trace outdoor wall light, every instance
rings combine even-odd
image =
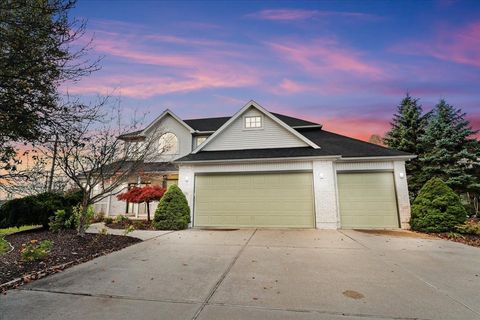
[[[322,173],[320,173],[319,176],[320,179],[324,179],[324,174]]]
[[[185,182],[188,183],[189,179],[187,175],[185,178]]]
[[[399,175],[400,178],[403,179],[405,175],[404,174],[403,172],[400,172]]]

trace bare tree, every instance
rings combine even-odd
[[[56,144],[56,164],[71,181],[73,185],[83,193],[79,223],[79,235],[84,235],[88,207],[108,196],[120,192],[119,187],[123,184],[134,174],[140,171],[146,160],[159,152],[158,148],[153,147],[158,144],[158,138],[162,130],[154,127],[146,136],[138,136],[127,142],[119,137],[138,128],[138,121],[132,120],[130,124],[123,124],[120,111],[113,109],[109,112],[102,112],[104,108],[94,107],[90,117],[76,125],[76,129],[71,132],[62,134],[58,138],[64,142]],[[53,153],[55,145],[47,145],[51,153]]]

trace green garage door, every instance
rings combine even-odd
[[[314,207],[312,173],[305,173],[266,173],[258,174],[246,173],[198,175],[195,180],[194,226],[199,227],[277,227],[314,228]]]
[[[380,173],[339,173],[337,177],[338,187],[341,222],[342,228],[361,228],[365,229],[372,228],[398,228],[399,226],[396,197],[393,174],[389,172],[384,172]]]

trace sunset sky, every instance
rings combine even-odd
[[[367,140],[371,134],[384,134],[397,105],[407,91],[419,99],[427,111],[441,98],[465,111],[475,128],[480,128],[480,1],[409,1],[269,2],[219,2],[93,1],[79,0],[73,15],[88,20],[87,30],[94,38],[94,54],[104,56],[102,70],[79,82],[68,86],[68,93],[85,97],[108,93],[118,97],[125,112],[147,112],[151,121],[167,107],[183,118],[206,117],[232,115],[252,98],[270,111],[296,116],[322,123],[325,129]]]

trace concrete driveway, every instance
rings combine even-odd
[[[94,260],[12,291],[0,297],[0,319],[182,319],[379,319],[480,319],[480,249],[442,240],[416,238],[402,232],[394,236],[351,231],[301,230],[247,230],[225,231],[187,230],[165,234],[120,251]]]

